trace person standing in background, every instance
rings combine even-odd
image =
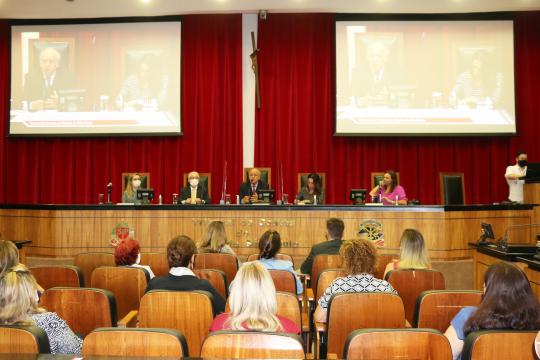
[[[508,199],[512,202],[518,202],[523,203],[524,200],[523,195],[523,185],[525,181],[520,179],[525,176],[527,171],[527,159],[528,161],[527,153],[523,151],[518,151],[515,158],[516,162],[515,165],[508,166],[506,169],[505,177],[509,187],[509,194]]]

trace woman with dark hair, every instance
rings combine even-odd
[[[404,189],[402,186],[398,185],[398,181],[396,172],[392,170],[387,170],[384,174],[382,181],[370,191],[370,197],[379,197],[383,205],[407,205],[407,197]]]
[[[324,195],[322,189],[322,181],[320,176],[316,173],[310,173],[307,178],[307,182],[306,186],[302,188],[300,192],[296,198],[296,203],[300,205],[309,204],[323,204],[324,200]]]
[[[479,307],[465,307],[455,316],[445,334],[451,344],[453,357],[455,359],[460,357],[465,339],[468,334],[475,331],[484,330],[506,329],[517,330],[540,330],[540,304],[533,293],[529,282],[523,271],[510,263],[500,262],[489,267],[484,276],[484,294]]]
[[[133,239],[129,239],[123,240],[117,246],[115,250],[115,264],[118,266],[129,266],[142,268],[146,270],[149,274],[151,280],[155,276],[151,269],[149,265],[140,265],[141,254],[140,253],[140,246],[138,241]]]
[[[267,230],[261,237],[259,241],[259,261],[267,270],[286,270],[295,275],[297,287],[297,294],[303,294],[303,288],[302,283],[294,271],[293,264],[289,261],[276,259],[275,257],[281,248],[281,242],[280,235],[277,231]]]

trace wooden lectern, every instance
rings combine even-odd
[[[538,204],[539,206],[535,206],[533,209],[533,214],[531,220],[531,224],[536,224],[540,223],[540,187],[540,182],[533,182],[529,183],[524,183],[524,204]],[[540,232],[540,227],[531,227],[531,239],[536,242],[536,234]]]

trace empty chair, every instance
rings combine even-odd
[[[59,286],[74,287],[80,287],[84,286],[83,272],[77,266],[61,265],[48,265],[46,266],[35,266],[29,268],[39,285],[45,290],[50,288]]]
[[[169,270],[169,266],[167,258],[167,254],[163,252],[147,252],[145,253],[141,252],[141,258],[140,263],[149,266],[152,270],[155,276],[162,276],[168,274]]]
[[[360,329],[350,333],[345,343],[344,350],[344,358],[349,359],[416,359],[439,360],[447,360],[452,358],[452,354],[450,344],[447,338],[441,332],[431,329]]]
[[[221,253],[203,253],[199,254],[195,254],[194,269],[216,269],[224,271],[226,275],[227,279],[227,283],[229,284],[233,281],[237,271],[238,271],[238,265],[236,257],[233,255]]]
[[[416,302],[413,323],[413,327],[422,328],[432,328],[444,332],[450,326],[450,322],[463,307],[470,306],[478,306],[482,300],[482,291],[466,290],[459,291],[455,290],[432,290],[422,292],[418,297]]]
[[[201,357],[206,358],[235,358],[288,359],[304,359],[305,355],[301,338],[296,335],[283,333],[247,331],[238,331],[224,330],[211,333],[207,336],[202,345],[201,353]]]
[[[185,337],[179,331],[171,329],[131,328],[99,328],[92,332],[84,339],[83,348],[83,356],[112,356],[135,357],[173,357],[180,358],[189,356],[188,349]]]
[[[47,335],[44,330],[33,325],[0,325],[0,354],[36,354],[50,353],[49,341]]]
[[[112,253],[100,252],[87,252],[83,253],[79,253],[74,260],[74,265],[80,268],[83,272],[84,286],[90,286],[92,274],[93,270],[101,266],[115,266],[114,256]]]
[[[223,271],[215,269],[197,269],[193,271],[199,279],[205,279],[209,281],[216,291],[226,299],[228,296],[229,290],[227,281],[225,273]]]
[[[282,260],[291,261],[289,262],[293,263],[293,269],[294,267],[294,260],[291,255],[286,254],[282,253],[278,253],[275,255],[275,259]],[[256,254],[252,254],[248,256],[247,261],[253,261],[258,260],[259,256],[259,255],[257,252]]]
[[[191,356],[199,357],[200,353],[201,344],[208,333],[213,320],[212,305],[212,295],[205,291],[175,291],[153,290],[143,296],[139,310],[139,327],[163,328],[167,328],[179,330],[186,337]]]
[[[41,297],[39,304],[49,311],[57,313],[69,326],[76,333],[85,336],[96,328],[105,327],[112,327],[117,325],[116,302],[112,293],[107,290],[92,288],[71,288],[55,287],[45,291]]]
[[[420,270],[400,269],[398,270],[392,270],[387,274],[386,279],[398,293],[403,300],[405,311],[407,321],[412,324],[413,320],[414,310],[416,304],[416,300],[422,291],[431,290],[445,290],[444,276],[440,271],[424,269]]]
[[[499,330],[498,330],[485,330],[471,333],[466,337],[461,355],[462,360],[502,359],[510,359],[531,360],[536,359],[534,347],[535,338],[538,331]]]
[[[440,179],[440,196],[441,204],[446,205],[461,205],[465,204],[465,196],[464,177],[464,173],[444,173],[439,173]]]
[[[276,291],[288,292],[293,294],[297,294],[297,289],[296,278],[294,274],[289,271],[285,270],[269,270],[269,272],[275,285]]]
[[[319,273],[327,269],[334,269],[341,268],[343,263],[343,258],[339,255],[331,255],[324,254],[320,255],[316,255],[313,261],[311,276],[311,288],[315,290],[317,287],[317,282]]]

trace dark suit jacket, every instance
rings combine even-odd
[[[316,244],[312,247],[310,252],[308,256],[301,266],[301,272],[305,274],[311,274],[314,256],[322,254],[327,254],[332,255],[339,254],[339,250],[342,244],[343,240],[331,240]],[[311,281],[316,281],[315,279]]]
[[[57,94],[59,90],[72,89],[76,87],[75,77],[70,72],[61,69],[57,69],[52,86],[46,87],[45,81],[41,72],[30,72],[26,74],[23,92],[24,100],[32,101],[41,99],[44,100],[49,99],[56,90]]]
[[[242,201],[243,197],[247,196],[251,197],[253,194],[251,184],[248,180],[248,182],[241,183],[239,191],[239,197]],[[257,184],[257,190],[262,189],[268,189],[268,185],[263,182],[259,180]]]
[[[197,189],[196,196],[202,200],[204,200],[204,203],[207,204],[211,203],[211,200],[208,194],[207,189],[201,186],[197,186]],[[180,201],[183,201],[191,197],[191,187],[192,186],[188,185],[181,190]]]

